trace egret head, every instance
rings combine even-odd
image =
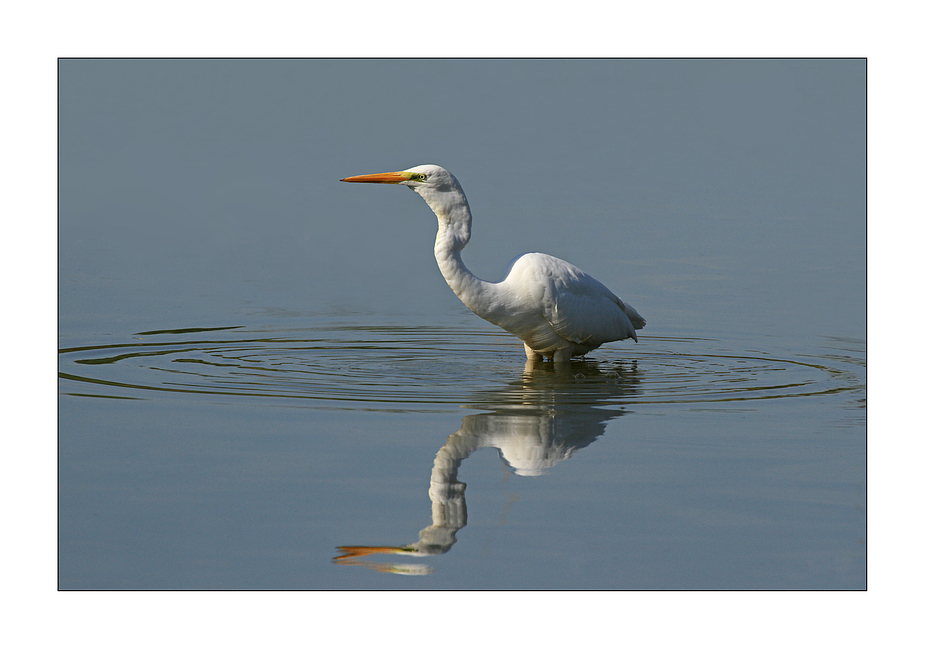
[[[343,182],[399,184],[408,186],[415,190],[428,187],[444,191],[459,188],[459,184],[455,177],[445,169],[436,165],[419,165],[403,171],[382,173],[354,176],[342,179]]]
[[[457,208],[464,206],[468,214],[468,204],[464,193],[455,176],[445,169],[436,165],[419,165],[400,172],[389,172],[348,177],[341,180],[345,182],[395,184],[407,186],[422,197],[439,217],[446,217]]]

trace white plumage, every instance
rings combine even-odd
[[[571,357],[583,355],[607,342],[630,338],[637,340],[636,331],[645,325],[645,319],[597,280],[568,262],[542,253],[527,253],[514,260],[505,279],[496,283],[483,281],[470,272],[461,259],[461,251],[470,240],[471,214],[467,199],[457,180],[450,172],[436,165],[421,165],[402,171],[350,177],[342,180],[348,182],[401,184],[409,187],[425,200],[437,217],[439,225],[435,245],[435,258],[449,286],[471,311],[522,339],[528,358],[551,357],[557,363],[568,361]]]

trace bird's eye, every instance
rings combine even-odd
[[[417,177],[418,180],[422,181],[426,180],[426,175],[424,174],[418,174]]]

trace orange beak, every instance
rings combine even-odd
[[[348,177],[340,180],[343,182],[371,183],[379,183],[396,184],[409,179],[403,173],[399,172],[388,172],[381,173]]]
[[[408,550],[400,547],[386,546],[338,546],[337,549],[344,553],[340,556],[336,557],[335,561],[367,556],[374,554],[412,554],[414,550]]]

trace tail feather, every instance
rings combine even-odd
[[[633,326],[637,330],[642,329],[646,324],[646,320],[631,306],[627,303],[623,302],[624,311],[628,317]]]

